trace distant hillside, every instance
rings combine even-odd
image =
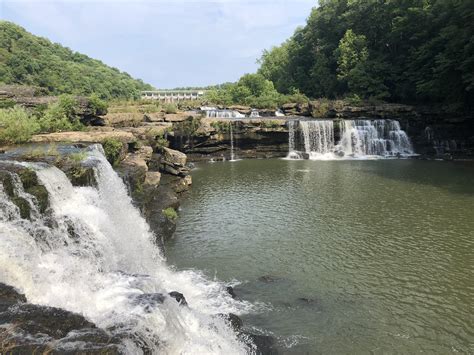
[[[152,86],[141,81],[133,78],[128,74],[117,69],[106,65],[100,61],[74,51],[41,37],[35,36],[19,26],[7,21],[0,21],[0,83],[38,86],[44,88],[49,94],[56,95],[64,93],[87,96],[96,92],[102,99],[119,98],[128,98],[137,97],[140,90],[153,90]]]

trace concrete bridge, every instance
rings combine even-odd
[[[157,90],[155,91],[142,91],[141,94],[142,99],[154,100],[158,100],[164,102],[171,102],[187,100],[196,100],[200,98],[205,94],[205,90]]]

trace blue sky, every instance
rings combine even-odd
[[[114,0],[90,1],[0,0],[0,17],[18,24],[35,34],[42,36],[116,67],[159,88],[169,88],[181,86],[201,86],[237,80],[243,73],[254,72],[257,68],[256,60],[260,57],[262,50],[279,44],[292,35],[296,27],[304,24],[317,0],[218,0],[208,1],[186,0],[148,0],[132,1]]]

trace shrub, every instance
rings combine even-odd
[[[322,118],[326,117],[331,107],[330,102],[328,99],[318,99],[320,100],[313,101],[312,104],[312,117],[318,118]]]
[[[164,105],[164,109],[166,114],[173,114],[177,113],[178,110],[176,105],[172,103],[169,103]]]
[[[117,164],[120,158],[123,147],[123,145],[121,141],[117,139],[113,138],[107,138],[102,144],[107,160],[113,165]]]
[[[61,95],[57,102],[50,104],[39,120],[40,128],[41,132],[52,132],[74,130],[82,130],[84,127],[80,121],[76,113],[78,104],[75,98],[69,95]]]
[[[89,98],[89,100],[88,105],[91,110],[93,115],[104,115],[107,113],[108,105],[105,101],[101,100],[97,94],[92,94]]]
[[[40,127],[35,117],[31,115],[23,108],[16,106],[14,108],[6,109],[0,109],[0,143],[13,144],[26,142],[30,139],[32,135],[38,132]]]
[[[362,101],[362,100],[359,95],[355,94],[349,96],[344,100],[350,105],[356,106],[361,105]]]
[[[163,214],[168,220],[175,221],[178,217],[177,213],[175,209],[171,207],[170,207],[163,210],[162,211]]]

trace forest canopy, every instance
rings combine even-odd
[[[5,21],[0,21],[0,83],[7,84],[18,84],[42,87],[51,95],[69,94],[87,96],[96,93],[101,99],[122,98],[138,98],[141,90],[152,90],[152,86],[141,81],[133,78],[128,74],[89,57],[52,42],[44,38],[33,35],[18,25]]]
[[[426,102],[441,102],[462,106],[474,103],[474,1],[456,0],[319,0],[319,6],[313,9],[305,26],[296,30],[293,36],[281,45],[265,51],[260,60],[259,74],[271,82],[280,93],[289,93],[296,89],[313,98],[325,97],[330,98],[347,97],[370,98],[409,103]]]

